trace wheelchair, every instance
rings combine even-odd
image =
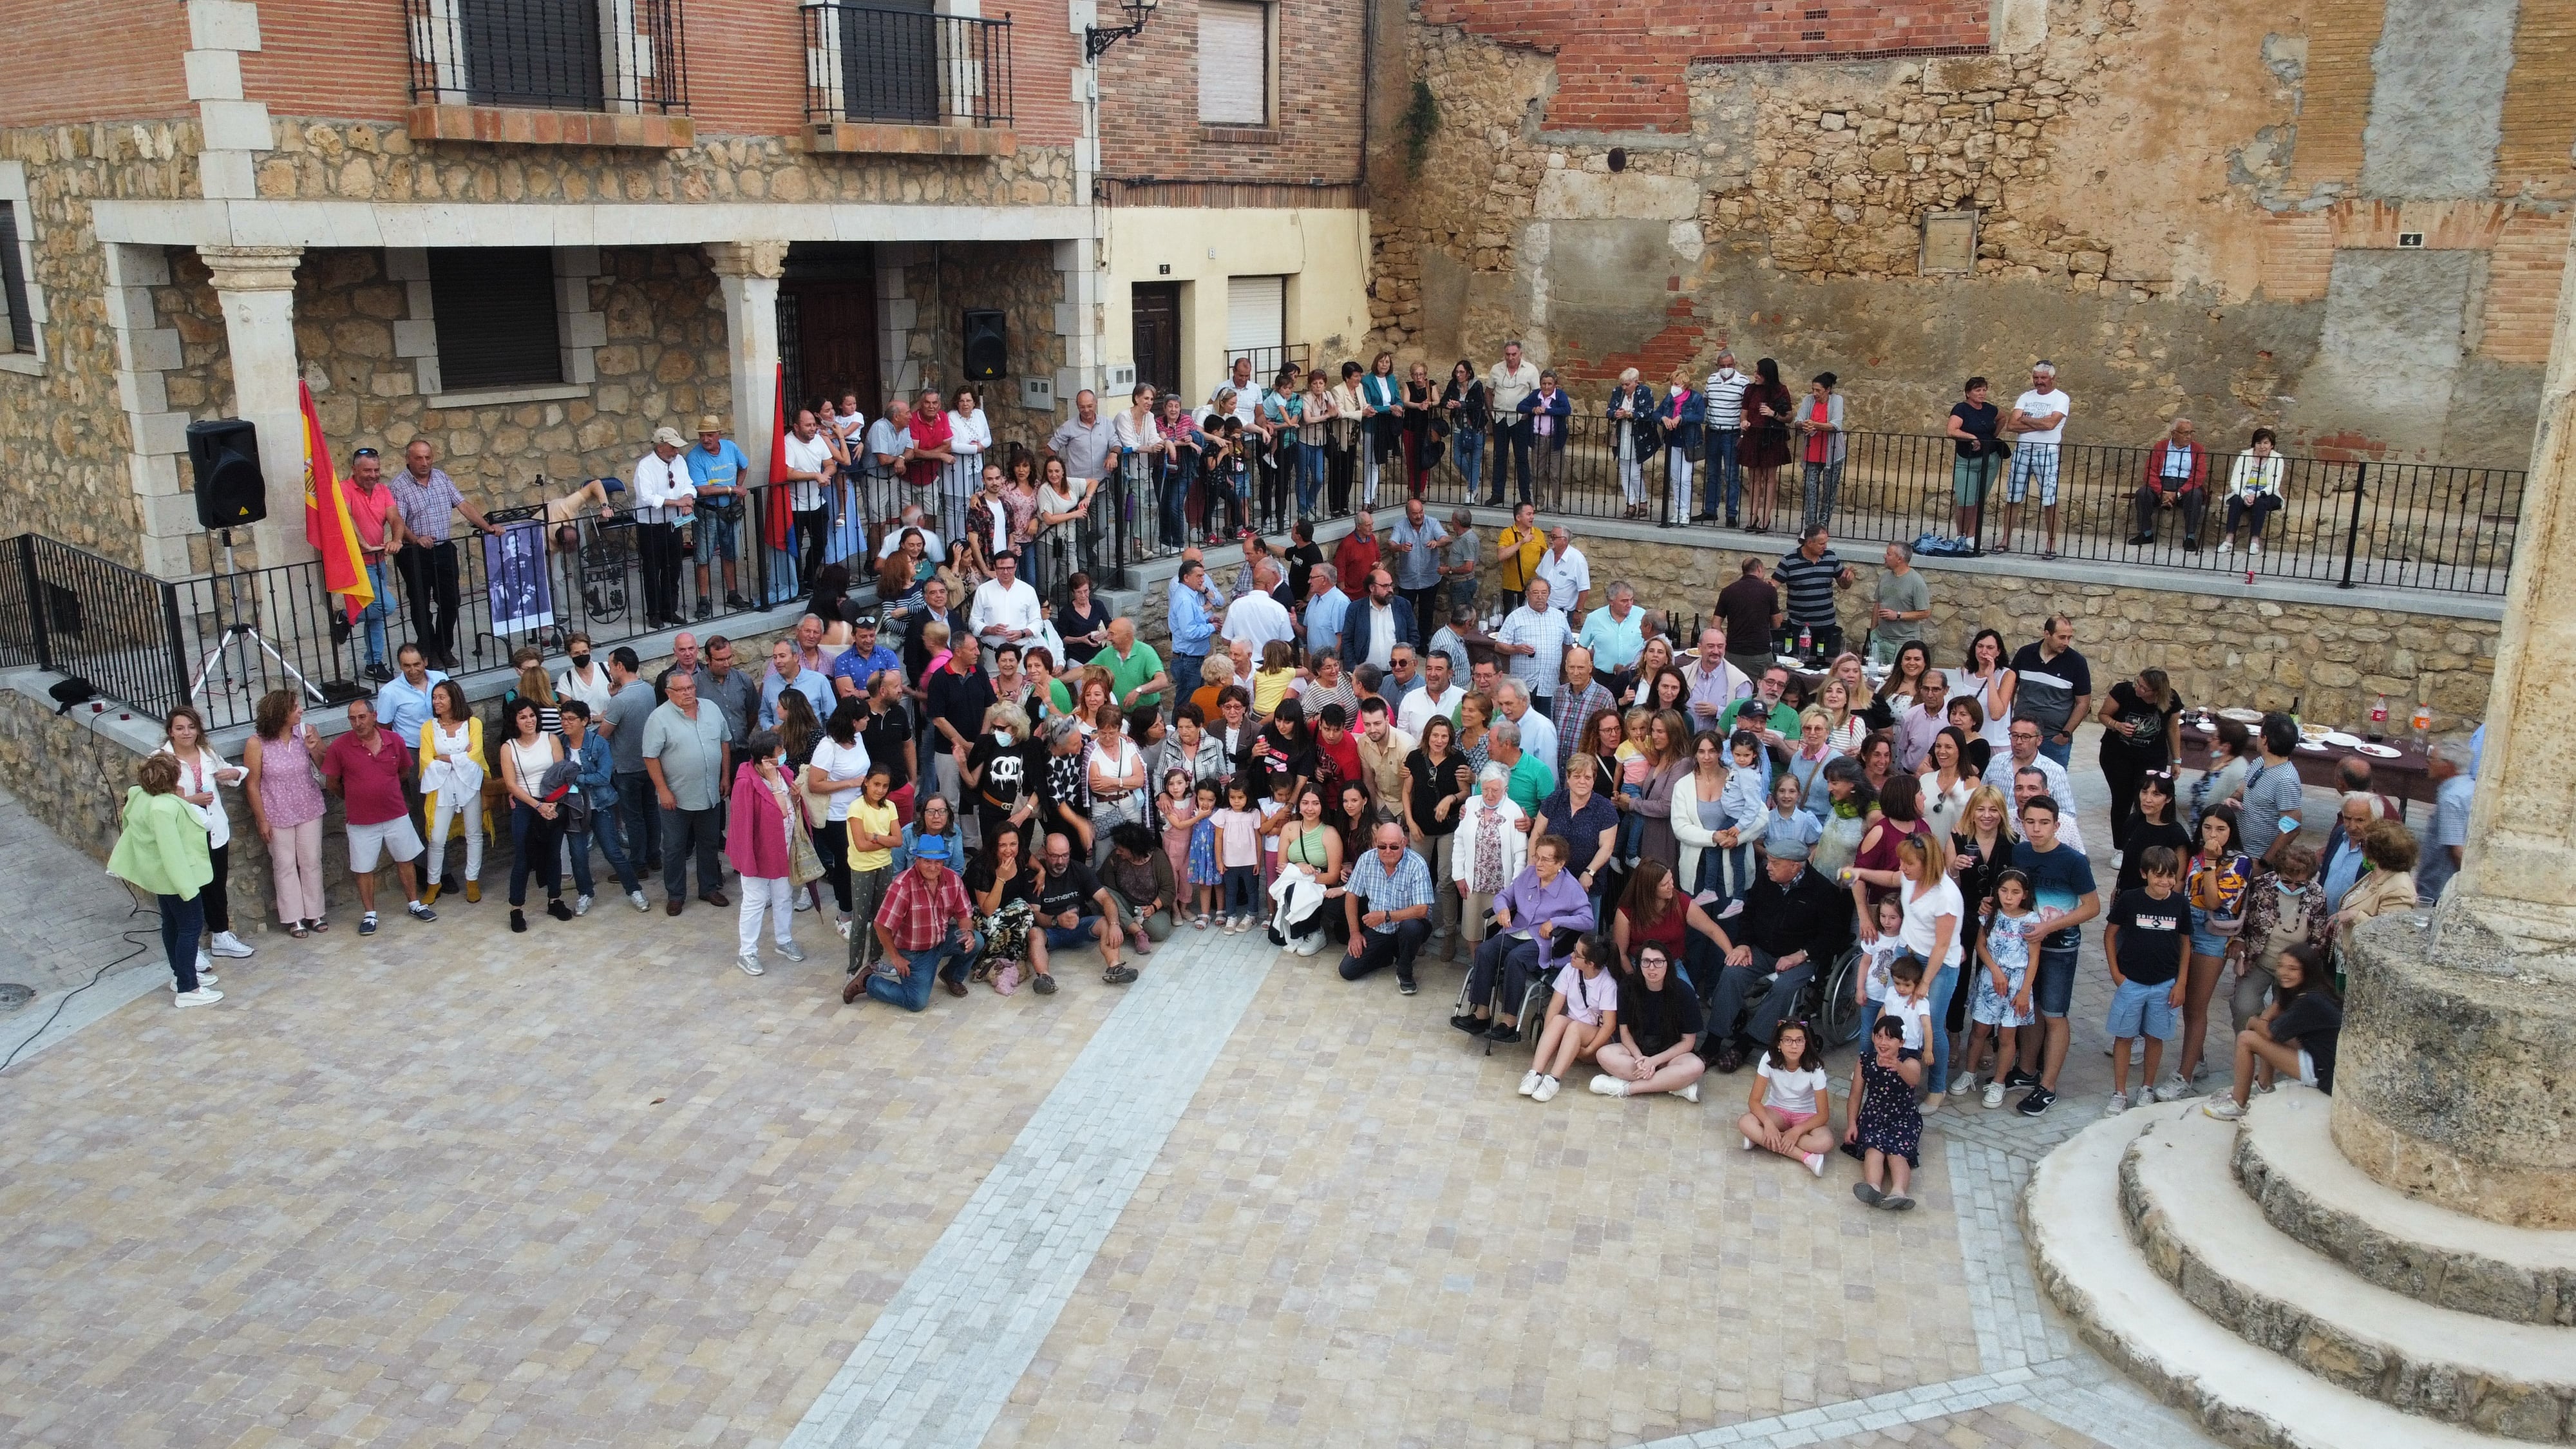
[[[1521,1045],[1536,1042],[1538,1034],[1536,1023],[1543,1020],[1554,986],[1555,974],[1533,972],[1513,1017],[1521,1032]],[[1469,997],[1474,977],[1473,956],[1469,953],[1452,1011],[1452,1016],[1469,1014],[1473,1009]],[[1551,936],[1551,954],[1560,964],[1583,933],[1560,927]],[[1489,1004],[1497,1018],[1503,1014],[1502,983],[1498,978],[1494,987],[1497,999]],[[1480,1037],[1484,1055],[1490,1057],[1497,1043],[1489,1037]],[[1496,929],[1488,916],[1487,927],[1489,934]]]
[[[1824,970],[1811,976],[1801,989],[1798,1002],[1788,1016],[1793,1020],[1805,1020],[1815,1029],[1820,1050],[1829,1052],[1854,1043],[1860,1033],[1863,1007],[1853,998],[1864,955],[1856,942],[1846,946]],[[1744,1004],[1747,1019],[1775,986],[1777,979],[1761,982],[1747,994]],[[1741,1021],[1729,1025],[1730,1032],[1741,1025]]]

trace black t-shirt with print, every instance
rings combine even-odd
[[[968,767],[977,772],[978,783],[974,787],[977,797],[973,804],[981,811],[1004,816],[1016,808],[1035,783],[1037,772],[1032,763],[1033,746],[1016,736],[1008,746],[1001,744],[995,735],[989,732],[976,737],[967,759]]]
[[[2125,752],[2132,761],[2147,763],[2166,762],[2169,720],[2184,707],[2178,690],[2167,687],[2168,702],[2162,709],[2141,697],[2133,681],[2121,680],[2108,690],[2108,702],[2113,715],[2131,730],[2126,740],[2118,732],[2105,729],[2102,739],[2103,750]]]
[[[2187,900],[2179,889],[2158,900],[2143,888],[2120,893],[2106,919],[2106,925],[2118,928],[2117,963],[2121,976],[2142,985],[2169,985],[2178,976],[2187,935]]]
[[[1054,925],[1062,912],[1073,911],[1080,915],[1099,915],[1099,908],[1096,898],[1101,889],[1100,882],[1089,866],[1074,859],[1062,873],[1049,873],[1037,898],[1037,910],[1046,925]]]

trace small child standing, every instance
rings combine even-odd
[[[1251,809],[1248,786],[1242,779],[1227,782],[1227,808],[1213,812],[1208,823],[1214,838],[1223,889],[1224,932],[1234,934],[1249,928],[1257,912],[1260,895],[1260,815]]]
[[[1972,1032],[1963,1071],[1951,1090],[1956,1096],[1974,1088],[1988,1046],[1995,1047],[1997,1070],[1986,1077],[1981,1103],[1989,1110],[2001,1107],[2004,1097],[2003,1071],[2016,1061],[2019,1030],[2033,1021],[2030,978],[2030,941],[2043,928],[2032,906],[2032,893],[2025,873],[2007,868],[1995,878],[1996,914],[1977,944],[1979,964],[1971,1002]]]
[[[1273,796],[1258,803],[1263,852],[1260,873],[1260,886],[1265,900],[1278,875],[1281,832],[1293,818],[1291,790],[1296,782],[1286,774],[1274,774],[1271,781]]]
[[[2121,893],[2105,917],[2104,950],[2116,989],[2108,1020],[2113,1042],[2114,1085],[2105,1115],[2121,1113],[2133,1104],[2127,1086],[2133,1041],[2143,1034],[2146,1038],[2141,1085],[2135,1101],[2173,1100],[2182,1090],[2153,1091],[2165,1043],[2174,1037],[2183,991],[2180,971],[2186,926],[2185,899],[2180,895],[2181,861],[2171,846],[2152,846],[2140,857],[2147,884]]]
[[[1884,1018],[1873,1027],[1855,1067],[1844,1151],[1864,1161],[1864,1180],[1854,1184],[1853,1194],[1867,1206],[1903,1212],[1916,1206],[1908,1194],[1911,1170],[1918,1164],[1921,1121],[1915,1098],[1925,1069],[1919,1051],[1904,1047],[1905,1028],[1897,1019]]]
[[[1617,762],[1619,794],[1632,800],[1642,799],[1646,792],[1652,761],[1641,741],[1651,722],[1651,712],[1643,707],[1632,707],[1623,718],[1622,742],[1613,754]],[[1615,854],[1632,870],[1640,863],[1644,816],[1632,809],[1624,812]]]
[[[1861,1009],[1860,1035],[1865,1041],[1880,1009],[1880,1003],[1891,991],[1891,965],[1906,952],[1901,937],[1903,918],[1901,898],[1894,893],[1876,902],[1873,909],[1878,934],[1876,940],[1859,944],[1861,968],[1857,973],[1856,1000]]]
[[[1295,681],[1292,649],[1287,642],[1274,639],[1264,645],[1259,667],[1254,671],[1253,712],[1255,716],[1266,720],[1276,709]]]
[[[1770,808],[1763,817],[1760,837],[1765,853],[1791,842],[1811,848],[1822,836],[1822,822],[1804,808],[1805,792],[1794,775],[1784,772],[1773,780],[1770,798]]]
[[[1195,886],[1199,907],[1194,924],[1203,930],[1208,924],[1210,887],[1222,878],[1213,856],[1213,829],[1206,828],[1214,807],[1212,797],[1193,789],[1187,770],[1176,768],[1167,770],[1163,782],[1164,795],[1157,802],[1162,818],[1163,835],[1180,898],[1173,907],[1176,924],[1193,893],[1189,888]],[[1196,855],[1201,848],[1208,851],[1206,882],[1198,879]]]

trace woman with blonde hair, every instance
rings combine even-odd
[[[2411,909],[2417,901],[2414,871],[2419,859],[2419,845],[2411,831],[2397,821],[2377,820],[2365,825],[2360,832],[2361,849],[2368,868],[2346,893],[2332,919],[2332,929],[2339,944],[2349,943],[2351,931],[2365,921],[2395,910]]]
[[[419,733],[420,782],[424,795],[424,818],[429,822],[423,902],[434,906],[440,892],[446,842],[452,834],[463,833],[467,843],[463,877],[466,900],[480,900],[479,875],[485,838],[490,823],[483,798],[486,752],[482,720],[472,715],[462,687],[450,678],[432,686],[431,716]]]

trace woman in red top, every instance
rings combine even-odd
[[[1330,561],[1340,588],[1353,600],[1364,598],[1368,592],[1368,574],[1380,564],[1380,554],[1373,517],[1369,509],[1363,508],[1357,512],[1354,528],[1338,545]]]
[[[1688,953],[1713,985],[1720,959],[1714,951],[1687,953],[1689,933],[1696,932],[1714,947],[1720,946],[1719,929],[1697,902],[1679,893],[1669,868],[1657,860],[1644,860],[1636,867],[1614,917],[1613,935],[1623,969],[1634,970],[1638,951],[1647,944],[1661,947],[1669,960],[1682,961]]]
[[[1869,824],[1852,867],[1842,872],[1854,898],[1863,941],[1874,942],[1877,938],[1874,904],[1881,897],[1895,894],[1895,887],[1875,887],[1855,876],[1854,871],[1899,871],[1898,849],[1910,836],[1931,836],[1931,827],[1920,818],[1920,777],[1901,773],[1888,779],[1879,792],[1880,817]]]

